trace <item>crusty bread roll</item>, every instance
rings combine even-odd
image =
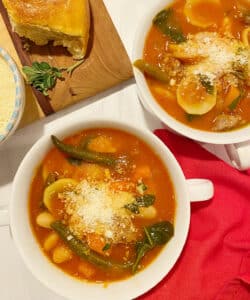
[[[46,45],[50,40],[54,41],[54,45],[61,45],[67,48],[74,58],[79,59],[85,57],[89,37],[90,17],[88,0],[6,0],[2,0],[7,10],[14,31],[18,33],[20,36],[28,38],[38,45]]]

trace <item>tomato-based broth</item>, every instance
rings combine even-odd
[[[126,278],[145,268],[159,253],[174,233],[175,201],[174,189],[169,175],[164,164],[149,146],[135,136],[123,131],[109,128],[84,130],[61,141],[53,136],[52,140],[55,146],[48,152],[37,170],[31,185],[29,204],[30,220],[35,235],[43,251],[51,262],[72,276],[94,282],[110,282]]]
[[[225,0],[177,0],[157,14],[152,21],[152,26],[147,36],[145,43],[143,58],[135,62],[135,66],[144,72],[150,90],[155,99],[166,112],[179,121],[191,127],[206,131],[220,132],[233,130],[249,124],[250,118],[250,93],[249,89],[250,81],[250,52],[249,48],[250,20],[250,8],[249,1]]]

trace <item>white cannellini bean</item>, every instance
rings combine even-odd
[[[59,237],[57,233],[53,232],[51,232],[46,238],[44,241],[43,248],[46,250],[44,251],[49,251],[54,248],[57,244],[59,240]]]
[[[46,228],[50,228],[50,224],[55,221],[54,217],[50,214],[52,213],[47,212],[43,212],[39,214],[36,219],[36,223],[40,226]]]
[[[55,248],[53,252],[53,256],[52,258],[54,262],[58,264],[71,260],[73,256],[71,250],[70,250],[64,246],[59,246]]]
[[[151,219],[156,217],[157,213],[157,211],[155,207],[154,206],[150,206],[148,207],[141,207],[140,210],[140,214],[136,215],[139,217],[147,219]]]

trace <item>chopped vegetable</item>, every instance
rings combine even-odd
[[[61,141],[56,137],[52,135],[51,138],[54,145],[61,151],[67,154],[71,157],[77,159],[81,159],[87,162],[101,164],[113,167],[114,166],[116,165],[117,161],[114,157],[105,153],[96,152],[83,149],[79,147],[67,144],[66,144]]]
[[[143,207],[147,207],[151,205],[153,205],[153,204],[155,200],[155,196],[150,194],[144,194],[146,195],[136,196],[136,202],[138,206]]]
[[[147,189],[147,187],[143,182],[139,182],[136,187],[137,192],[142,195],[144,194],[144,193]]]
[[[146,195],[136,196],[135,198],[135,202],[127,204],[124,207],[129,210],[133,213],[138,214],[140,213],[139,207],[147,207],[152,206],[155,200],[155,196],[150,194],[144,194]]]
[[[213,85],[207,76],[203,74],[199,74],[199,78],[202,85],[206,90],[207,93],[211,95],[213,95],[214,91],[214,87]]]
[[[70,164],[74,166],[80,166],[83,162],[83,160],[82,159],[78,159],[70,157],[67,158],[67,159]]]
[[[56,181],[58,180],[59,174],[56,172],[53,172],[49,173],[46,179],[45,186],[46,187],[50,185]]]
[[[105,259],[90,249],[87,244],[86,244],[82,241],[73,235],[67,226],[66,226],[60,221],[56,221],[51,224],[51,228],[57,232],[60,237],[65,243],[69,248],[69,249],[81,258],[82,258],[92,263],[101,267],[114,268],[122,269],[126,269],[131,267],[131,263],[125,263],[123,264],[111,261],[112,260]]]
[[[234,108],[235,110],[240,101],[244,98],[245,94],[244,91],[241,91],[239,95],[240,96],[238,96],[232,101],[228,107],[230,110],[231,112],[232,110],[233,112]]]
[[[145,236],[141,241],[137,242],[136,249],[136,258],[132,268],[132,273],[136,272],[140,263],[142,259],[148,251],[152,250],[155,247],[159,245],[163,245],[167,243],[174,234],[174,228],[172,224],[170,222],[166,221],[161,221],[163,222],[156,223],[150,226],[144,228],[145,234]]]
[[[157,80],[168,83],[169,81],[169,77],[167,73],[161,70],[158,66],[154,65],[151,64],[142,59],[139,59],[134,62],[134,66],[140,70],[141,72],[145,72],[148,75]]]
[[[124,207],[129,210],[133,213],[135,214],[139,214],[140,213],[139,206],[138,207],[137,203],[128,203],[130,204],[126,204]]]
[[[174,18],[174,13],[173,9],[169,8],[170,9],[163,10],[156,15],[153,20],[153,24],[160,29],[161,32],[167,36],[174,42],[178,44],[186,41],[186,37],[184,36],[180,27],[176,22]]]
[[[107,243],[106,243],[102,250],[102,251],[106,251],[110,249],[111,248],[111,244]]]

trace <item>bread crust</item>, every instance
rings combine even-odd
[[[3,3],[6,8],[12,24],[15,31],[22,36],[25,36],[32,40],[38,44],[45,44],[38,41],[41,40],[54,40],[56,45],[60,44],[62,45],[66,43],[60,43],[59,36],[63,37],[67,36],[67,44],[71,38],[74,41],[78,40],[78,45],[82,44],[82,54],[84,55],[86,51],[87,43],[89,37],[90,19],[89,3],[88,0],[8,0],[3,0]],[[32,34],[32,27],[36,33],[37,34]],[[54,38],[58,33],[58,38],[54,39]],[[39,39],[39,34],[41,35]]]

